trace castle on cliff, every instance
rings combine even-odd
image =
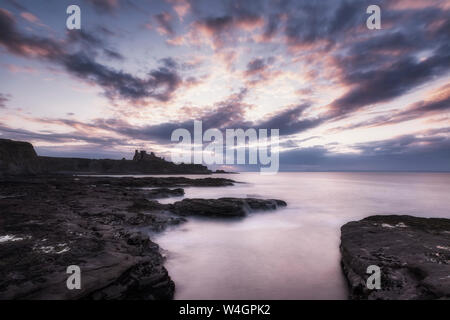
[[[135,150],[135,154],[133,158],[133,161],[151,161],[160,160],[158,161],[164,160],[164,159],[155,155],[154,152],[150,152],[150,154],[147,154],[147,152],[143,150],[140,151],[140,152],[137,150]]]

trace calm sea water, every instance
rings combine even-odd
[[[426,217],[450,217],[450,174],[431,173],[280,173],[274,176],[263,176],[257,173],[244,173],[237,175],[222,175],[244,183],[230,187],[210,188],[185,188],[187,198],[247,197],[274,198],[285,200],[288,204],[287,208],[271,212],[253,213],[247,218],[229,221],[225,220],[192,218],[186,223],[151,237],[161,246],[167,256],[166,266],[176,285],[176,299],[346,299],[347,291],[339,262],[340,226],[349,221],[356,220],[372,215],[403,214]],[[177,198],[164,200],[168,202],[181,200]]]

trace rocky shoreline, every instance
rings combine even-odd
[[[438,218],[423,218],[401,215],[388,215],[384,216],[372,216],[359,221],[350,222],[341,227],[341,263],[343,271],[348,281],[351,299],[413,300],[420,299],[450,299],[450,219]],[[381,273],[381,284],[380,289],[367,289],[366,282],[368,277],[367,268],[371,265],[379,266]]]
[[[223,198],[219,199],[186,199],[169,204],[162,204],[153,199],[184,195],[183,187],[222,187],[234,185],[234,180],[219,178],[192,179],[181,177],[150,177],[146,178],[60,176],[13,177],[5,178],[0,181],[0,299],[172,299],[175,286],[164,266],[164,260],[157,245],[148,238],[149,231],[160,231],[171,225],[179,224],[185,221],[187,216],[197,215],[212,217],[243,217],[250,211],[274,210],[287,204],[280,200]],[[78,265],[82,273],[82,290],[68,290],[66,284],[67,277],[66,268],[70,265]]]

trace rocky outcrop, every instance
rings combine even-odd
[[[212,172],[207,167],[200,164],[176,164],[156,156],[152,151],[149,155],[144,151],[136,152],[133,160],[92,159],[82,158],[70,158],[38,156],[30,143],[3,139],[0,139],[0,176],[13,175],[48,174],[152,174],[211,174]]]
[[[180,224],[186,221],[185,215],[232,216],[240,215],[249,210],[273,209],[285,203],[277,200],[223,198],[215,200],[200,199],[179,201],[174,204],[164,204],[148,199],[148,188],[171,188],[183,186],[225,186],[234,184],[232,180],[208,178],[204,179],[191,179],[179,177],[161,178],[129,178],[51,176],[9,177],[0,181],[0,299],[172,299],[175,286],[164,266],[164,259],[157,245],[149,239],[149,233],[164,230],[167,226]],[[66,270],[69,265],[78,265],[81,270],[81,290],[68,290],[66,283],[68,276]],[[167,189],[173,194],[179,194],[183,189]],[[230,213],[225,212],[222,207],[230,209]]]
[[[41,166],[37,155],[32,145],[27,142],[22,142],[4,139],[0,139],[0,176],[11,175],[27,175],[41,173]]]
[[[158,210],[143,213],[138,206],[135,211],[129,209],[137,199],[145,196],[145,190],[120,185],[121,178],[110,178],[109,183],[99,184],[96,178],[83,177],[77,178],[63,176],[45,178],[40,176],[31,178],[0,179],[0,299],[169,299],[173,296],[174,285],[163,265],[164,260],[157,245],[150,240],[147,233],[139,233],[141,229],[157,231],[162,230],[167,226],[186,221],[181,217],[177,217]],[[78,265],[81,269],[82,290],[68,290],[66,283],[68,276],[66,270],[69,265]]]
[[[177,164],[158,158],[159,159],[138,161],[128,160],[95,159],[75,158],[41,157],[39,158],[46,173],[59,173],[70,174],[74,173],[85,174],[210,174],[211,172],[207,167],[199,164]]]
[[[259,211],[274,210],[280,207],[286,206],[286,202],[279,200],[270,200],[250,198],[220,198],[218,199],[184,199],[181,201],[176,202],[167,206],[168,210],[182,216],[189,216],[193,215],[200,216],[227,217],[243,217],[253,211]]]
[[[172,189],[166,188],[155,188],[157,189],[150,190],[147,194],[147,198],[152,199],[158,199],[172,197],[179,197],[184,195],[184,190],[181,188]]]
[[[132,211],[155,211],[160,210],[167,211],[182,217],[189,216],[220,217],[224,218],[235,217],[243,217],[252,212],[259,211],[276,210],[277,208],[284,207],[287,205],[285,201],[272,199],[268,200],[264,199],[246,198],[230,198],[208,199],[185,199],[175,202],[172,204],[162,204],[156,201],[143,198],[141,199],[136,199],[129,208]]]
[[[444,219],[389,215],[391,216],[372,216],[359,221],[346,223],[341,229],[341,241],[342,267],[349,284],[351,299],[450,299],[450,219]],[[367,289],[366,282],[369,276],[366,272],[368,265],[375,265],[381,268],[381,289]]]

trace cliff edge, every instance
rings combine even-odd
[[[15,175],[58,174],[209,174],[213,173],[207,167],[200,164],[176,164],[156,156],[152,151],[149,155],[144,151],[136,151],[133,160],[126,160],[75,158],[54,157],[38,156],[35,151],[31,143],[4,139],[0,139],[0,176]]]
[[[27,175],[40,173],[42,170],[39,159],[31,143],[4,139],[0,139],[0,176],[5,175]]]

